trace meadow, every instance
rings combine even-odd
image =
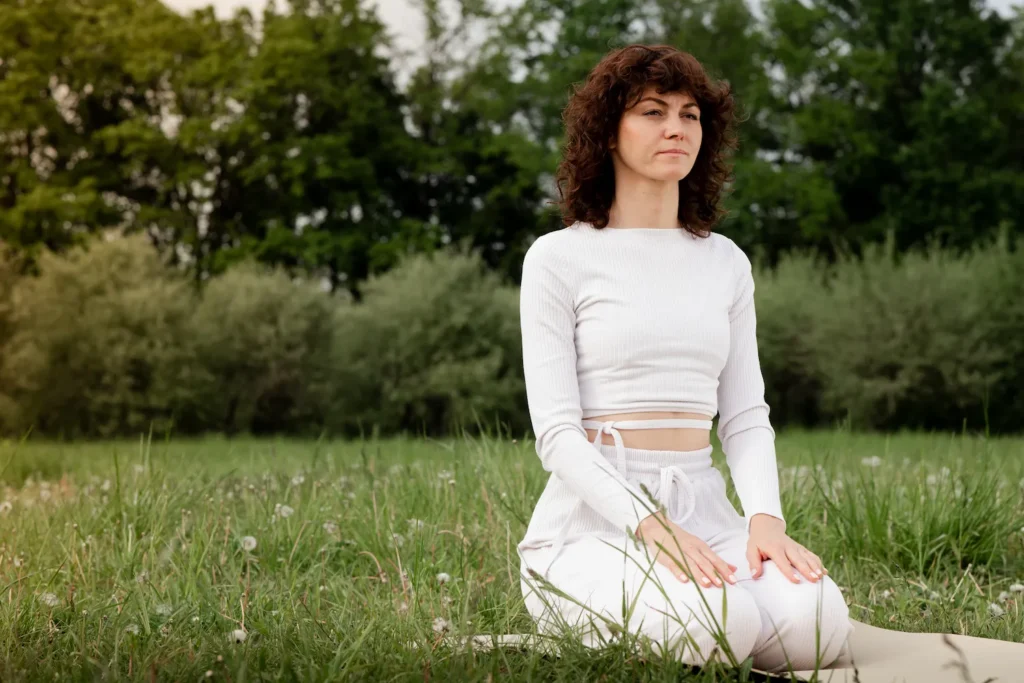
[[[536,651],[464,651],[443,644],[446,637],[484,633],[532,633],[533,625],[523,606],[515,548],[546,479],[529,440],[465,434],[453,439],[405,438],[353,441],[218,438],[90,442],[5,441],[0,446],[0,679],[6,682],[124,680],[152,681],[491,680],[498,677],[549,680],[752,680],[739,671],[713,667],[700,672],[617,645],[596,653],[566,639],[558,659]],[[847,599],[853,619],[888,628],[1024,641],[1024,439],[951,434],[862,434],[837,431],[780,431],[777,443],[785,511],[791,535],[820,555]],[[716,464],[726,470],[716,441]]]

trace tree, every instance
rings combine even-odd
[[[788,164],[812,169],[832,187],[839,200],[841,220],[832,227],[830,239],[852,245],[881,240],[891,230],[900,251],[932,241],[960,249],[994,234],[1004,222],[1015,227],[1024,204],[1024,70],[1020,69],[1022,44],[1019,32],[1013,33],[1011,21],[986,8],[981,0],[940,0],[926,3],[914,0],[817,0],[809,6],[797,0],[771,0],[765,4],[769,33],[776,54],[770,69],[779,74],[776,85],[792,118],[791,133],[786,140]]]

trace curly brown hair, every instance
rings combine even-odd
[[[730,153],[736,148],[735,109],[730,84],[710,79],[701,63],[692,55],[667,45],[646,45],[634,44],[609,52],[592,70],[582,86],[576,86],[562,116],[566,129],[564,152],[555,177],[561,201],[562,223],[567,226],[577,221],[588,222],[601,229],[607,226],[615,188],[612,160],[607,141],[615,138],[623,113],[638,102],[646,88],[653,86],[661,93],[686,93],[696,101],[701,112],[702,140],[700,151],[689,174],[680,181],[679,218],[686,230],[700,237],[709,237],[711,227],[727,214],[720,202],[725,184],[733,179]]]

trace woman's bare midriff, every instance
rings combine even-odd
[[[710,430],[698,428],[658,428],[656,429],[620,429],[625,447],[655,450],[698,450],[710,445]],[[641,413],[624,413],[595,416],[586,419],[599,421],[620,420],[682,419],[713,419],[701,413],[679,412],[643,412]],[[603,434],[601,443],[615,445],[612,434]],[[589,439],[592,443],[597,435],[596,429],[586,429]]]

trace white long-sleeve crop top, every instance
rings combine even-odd
[[[703,239],[680,229],[640,228],[598,228],[579,222],[536,238],[524,257],[520,296],[521,331],[527,396],[537,453],[544,469],[558,476],[577,496],[618,528],[634,530],[646,513],[634,503],[646,497],[612,468],[599,466],[603,457],[582,426],[582,420],[615,412],[686,411],[719,417],[717,432],[747,523],[760,512],[782,519],[773,427],[770,423],[757,347],[753,276],[749,258],[731,239],[715,232]]]

